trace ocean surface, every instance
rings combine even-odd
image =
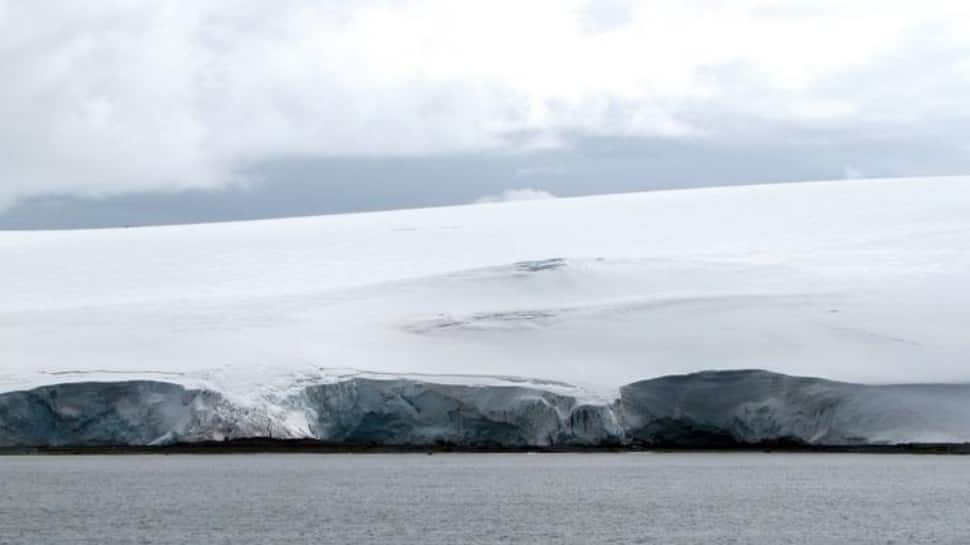
[[[970,544],[970,457],[842,454],[726,453],[626,453],[620,454],[435,454],[279,455],[59,456],[0,457],[0,545],[110,544],[458,544],[788,544]]]

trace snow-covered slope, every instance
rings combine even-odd
[[[266,415],[283,434],[308,435],[320,424],[287,403],[313,386],[380,380],[459,386],[519,387],[568,398],[579,404],[609,405],[618,398],[620,386],[647,378],[706,369],[752,368],[856,382],[970,382],[970,179],[953,178],[809,183],[660,192],[252,222],[151,228],[0,233],[0,393],[73,383],[148,381],[216,394],[237,412]]]

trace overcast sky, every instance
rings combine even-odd
[[[692,186],[838,178],[970,174],[970,2],[936,0],[734,1],[696,0],[527,0],[189,1],[0,2],[0,228],[130,225],[266,217],[472,202],[479,199],[525,198]]]

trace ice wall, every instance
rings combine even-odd
[[[307,386],[285,399],[255,405],[234,403],[218,392],[188,389],[171,383],[144,381],[62,384],[0,395],[0,447],[111,445],[146,445],[253,437],[290,438],[300,436],[344,444],[494,447],[604,446],[626,444],[698,446],[724,446],[779,441],[826,445],[932,442],[970,442],[970,385],[860,385],[756,371],[716,371],[664,377],[625,385],[614,402],[591,402],[529,386],[482,386],[434,383],[410,379],[359,378]],[[306,423],[302,432],[294,432],[293,414]]]

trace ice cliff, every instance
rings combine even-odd
[[[147,445],[250,437],[307,438],[348,445],[439,445],[509,447],[640,445],[723,446],[779,441],[826,445],[970,441],[970,385],[860,385],[758,371],[716,371],[664,377],[625,385],[614,402],[592,402],[534,387],[445,384],[408,379],[359,378],[306,386],[277,405],[258,408],[236,404],[218,393],[151,381],[68,383],[0,395],[0,447],[105,445]],[[298,433],[286,423],[296,413],[307,425]]]

